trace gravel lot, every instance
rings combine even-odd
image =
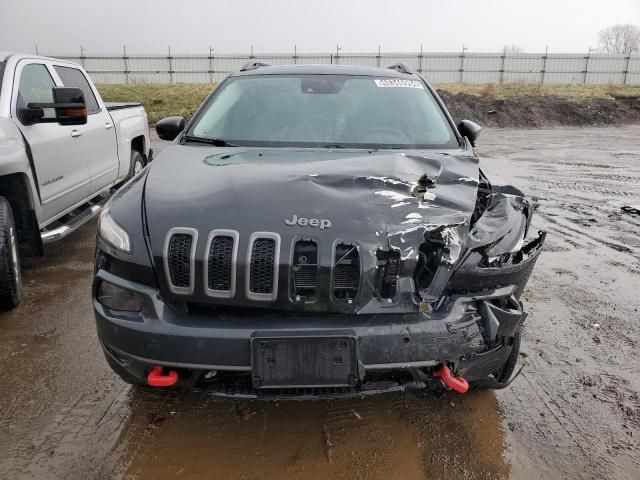
[[[523,188],[540,203],[533,225],[549,232],[546,251],[539,261],[523,298],[530,313],[524,328],[522,359],[527,368],[511,388],[497,392],[475,392],[463,396],[450,394],[439,400],[430,395],[385,395],[364,400],[264,403],[213,399],[206,394],[139,390],[123,384],[108,368],[98,346],[90,301],[95,221],[48,250],[46,258],[29,262],[25,270],[26,300],[19,308],[0,317],[0,478],[72,479],[101,478],[161,479],[165,478],[392,479],[527,478],[640,479],[640,216],[621,212],[621,206],[640,203],[640,126],[597,128],[561,128],[550,130],[486,130],[479,144],[483,163]]]

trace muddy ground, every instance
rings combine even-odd
[[[25,266],[26,299],[18,309],[0,316],[0,478],[71,479],[116,478],[136,479],[193,478],[240,479],[274,478],[283,479],[494,479],[512,478],[640,479],[640,217],[621,212],[620,206],[640,203],[640,126],[542,130],[486,130],[479,144],[484,164],[517,183],[540,202],[534,226],[548,231],[547,249],[539,261],[524,296],[530,315],[524,327],[522,359],[527,368],[509,389],[434,398],[430,395],[399,394],[374,397],[366,400],[264,403],[213,399],[205,394],[138,390],[122,383],[108,368],[99,349],[90,304],[94,222],[47,250],[47,256]]]
[[[477,96],[464,93],[452,93],[438,89],[439,94],[454,118],[458,121],[466,118],[471,119],[486,127],[512,127],[531,128],[565,126],[601,126],[640,123],[640,98],[632,100],[596,99],[592,98],[572,99],[551,95],[519,95],[501,99],[494,98],[489,94],[485,96]]]

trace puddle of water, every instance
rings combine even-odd
[[[507,478],[509,469],[503,458],[504,440],[496,398],[491,392],[473,393],[465,397],[449,395],[438,401],[430,395],[386,395],[363,399],[309,402],[252,402],[214,399],[202,393],[164,394],[132,389],[130,400],[130,420],[123,434],[127,447],[121,453],[124,479],[200,478],[214,474],[216,479],[260,478],[305,479],[347,478],[352,479],[412,479]]]

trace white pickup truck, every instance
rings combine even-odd
[[[20,302],[22,292],[20,257],[43,255],[43,244],[62,238],[95,216],[109,197],[111,191],[142,169],[152,158],[146,112],[139,103],[105,103],[84,70],[79,65],[50,58],[0,52],[0,309],[11,309]]]

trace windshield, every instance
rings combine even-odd
[[[373,148],[454,148],[458,146],[455,136],[441,109],[430,92],[421,81],[380,77],[337,75],[258,75],[231,78],[224,82],[190,127],[187,136],[221,140],[233,145],[248,146],[275,146]]]

